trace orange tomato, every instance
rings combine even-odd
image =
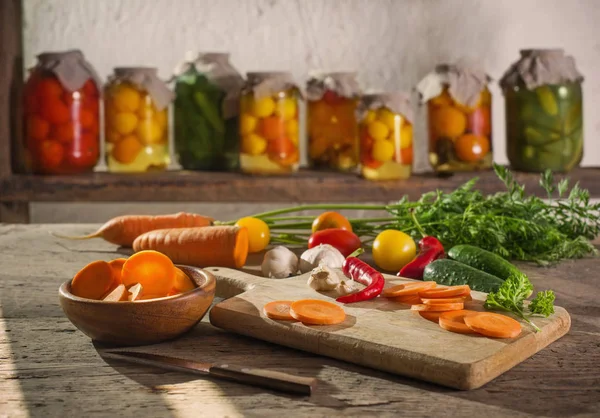
[[[41,116],[46,120],[52,124],[61,124],[65,123],[69,121],[71,116],[69,107],[61,101],[59,97],[55,98],[48,98],[42,102],[41,111]]]
[[[477,162],[481,160],[486,156],[490,149],[490,143],[487,137],[473,134],[465,134],[457,139],[454,145],[456,155],[459,160],[466,162]]]
[[[74,128],[73,123],[69,121],[67,123],[59,125],[55,125],[53,128],[53,137],[59,141],[67,144],[72,142],[74,137]]]
[[[398,163],[406,165],[408,165],[412,164],[413,160],[413,148],[411,145],[410,147],[402,148],[400,151],[400,156],[399,160],[395,159]]]
[[[38,116],[32,115],[27,118],[26,133],[28,137],[39,141],[45,139],[48,135],[50,128],[48,122]]]
[[[285,121],[281,118],[277,116],[271,116],[259,120],[259,131],[263,137],[270,141],[278,140],[280,138],[286,136]]]
[[[336,212],[329,211],[323,213],[316,217],[312,224],[312,233],[322,230],[329,229],[343,229],[352,232],[352,226],[346,217]]]
[[[466,117],[459,109],[452,107],[441,107],[432,109],[430,116],[430,120],[434,131],[437,135],[452,138],[463,134],[466,128]]]
[[[129,164],[133,162],[143,148],[143,146],[135,135],[127,135],[117,142],[112,150],[112,156],[120,163],[125,164]]]
[[[62,145],[57,141],[49,139],[51,140],[44,140],[41,145],[39,149],[39,156],[40,164],[44,170],[49,171],[54,170],[60,166],[64,158],[64,149]]]
[[[286,137],[280,137],[276,139],[268,142],[267,149],[267,153],[270,159],[278,163],[283,164],[289,164],[297,161],[298,155],[296,147],[291,140]]]
[[[82,133],[78,139],[71,144],[67,156],[67,160],[70,166],[78,169],[91,168],[97,163],[99,155],[99,144],[97,139],[94,135],[87,133]]]
[[[469,115],[468,120],[468,130],[472,133],[476,135],[489,136],[491,132],[491,113],[489,107],[479,107]]]
[[[35,88],[38,96],[41,100],[50,99],[57,99],[62,95],[63,91],[63,87],[57,79],[53,77],[47,77],[40,80],[37,84]]]

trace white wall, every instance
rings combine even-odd
[[[25,64],[30,67],[35,61],[35,55],[41,51],[80,48],[105,78],[114,66],[133,65],[158,66],[161,76],[168,77],[187,50],[221,50],[231,52],[234,64],[242,71],[275,69],[292,71],[298,80],[304,80],[310,69],[359,70],[364,87],[380,89],[409,89],[438,62],[454,60],[462,55],[481,59],[496,81],[518,54],[519,49],[537,47],[562,47],[575,57],[580,70],[585,76],[585,154],[582,166],[600,165],[600,93],[600,35],[596,28],[600,19],[600,0],[221,0],[25,0]],[[505,164],[503,98],[494,84],[494,142],[496,161]],[[424,127],[422,121],[417,126],[417,172],[426,168]]]

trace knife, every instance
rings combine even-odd
[[[316,379],[297,376],[281,372],[260,369],[241,367],[227,364],[215,365],[208,363],[202,363],[190,360],[156,354],[119,350],[102,351],[103,355],[110,358],[129,361],[135,363],[155,366],[165,369],[195,374],[206,375],[218,378],[234,381],[252,386],[258,386],[283,392],[304,395],[311,395],[313,389],[316,384]]]

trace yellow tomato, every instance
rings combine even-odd
[[[270,239],[270,231],[268,225],[260,219],[252,217],[246,217],[238,220],[235,225],[239,227],[244,227],[248,229],[249,243],[249,253],[255,253],[264,250],[269,243]]]
[[[265,97],[260,99],[255,99],[252,103],[252,112],[255,117],[262,118],[269,116],[274,112],[275,108],[275,103],[271,97]]]
[[[148,145],[158,143],[163,141],[161,136],[162,130],[158,122],[154,119],[147,119],[142,121],[138,124],[136,129],[136,133],[143,144]]]
[[[390,160],[393,158],[395,149],[393,142],[385,139],[375,140],[372,151],[372,158],[380,162],[385,162]]]
[[[396,130],[396,126],[399,125],[402,120],[402,117],[392,112],[386,108],[382,108],[378,110],[376,115],[377,119],[386,125],[390,131],[394,132]]]
[[[373,122],[376,118],[376,112],[373,110],[368,110],[364,119],[363,122],[368,124],[369,123]]]
[[[285,122],[285,130],[288,135],[297,135],[299,131],[298,121],[296,119],[292,119]]]
[[[113,120],[113,127],[119,134],[124,135],[131,133],[134,131],[138,123],[138,119],[136,114],[128,112],[121,112],[116,114]]]
[[[371,137],[376,140],[381,140],[386,139],[389,134],[389,129],[384,123],[377,120],[375,120],[368,124],[368,132]]]
[[[140,96],[139,92],[135,89],[129,86],[125,85],[120,85],[115,88],[113,95],[113,102],[118,110],[124,112],[135,112],[140,105]]]
[[[241,152],[247,154],[254,155],[258,155],[262,154],[266,151],[267,147],[267,140],[259,135],[252,133],[253,134],[246,135],[242,137]]]
[[[285,120],[291,119],[295,117],[297,108],[296,99],[287,97],[281,100],[276,104],[275,114]]]
[[[401,129],[400,132],[400,148],[403,149],[410,147],[412,145],[413,137],[413,130],[412,125],[407,123],[408,124],[403,124]]]
[[[243,113],[240,118],[240,131],[241,135],[245,135],[249,134],[255,130],[257,125],[257,118],[247,113]]]
[[[378,235],[374,241],[372,250],[373,254],[373,258],[377,266],[383,270],[396,272],[414,259],[416,255],[416,245],[413,239],[408,235],[403,232],[395,230],[385,230]]]

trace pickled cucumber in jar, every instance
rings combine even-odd
[[[392,93],[388,94],[372,94],[363,96],[357,112],[359,119],[360,154],[361,172],[362,177],[369,180],[390,180],[405,179],[411,176],[413,157],[413,129],[412,125],[413,115],[408,95],[401,93]]]
[[[317,74],[309,79],[306,92],[308,103],[308,140],[309,160],[311,167],[318,169],[330,169],[338,171],[349,171],[355,169],[358,163],[358,141],[357,122],[355,114],[360,92],[355,73],[338,73]]]
[[[300,157],[299,146],[299,117],[298,110],[301,94],[289,73],[257,72],[247,73],[247,83],[242,92],[240,103],[240,168],[242,172],[253,174],[283,174],[298,171]]]
[[[172,98],[172,94],[164,82],[157,78],[157,70],[153,68],[117,68],[105,88],[105,135],[108,170],[114,172],[138,172],[162,170],[166,169],[170,162],[168,143],[168,105]]]
[[[574,66],[574,62],[560,50],[524,50],[515,68],[510,68],[501,80],[501,84],[505,97],[506,117],[507,149],[508,158],[512,167],[521,171],[542,172],[548,169],[557,172],[568,172],[579,164],[583,156],[583,126],[582,91],[581,84],[583,79]],[[540,60],[544,61],[546,70],[540,72],[539,65]]]
[[[470,171],[490,168],[493,162],[491,113],[492,97],[487,85],[491,79],[481,70],[475,66],[460,62],[454,65],[440,65],[419,83],[417,89],[421,95],[421,101],[428,104],[429,162],[436,172],[447,172]],[[471,81],[466,84],[465,79]]]

